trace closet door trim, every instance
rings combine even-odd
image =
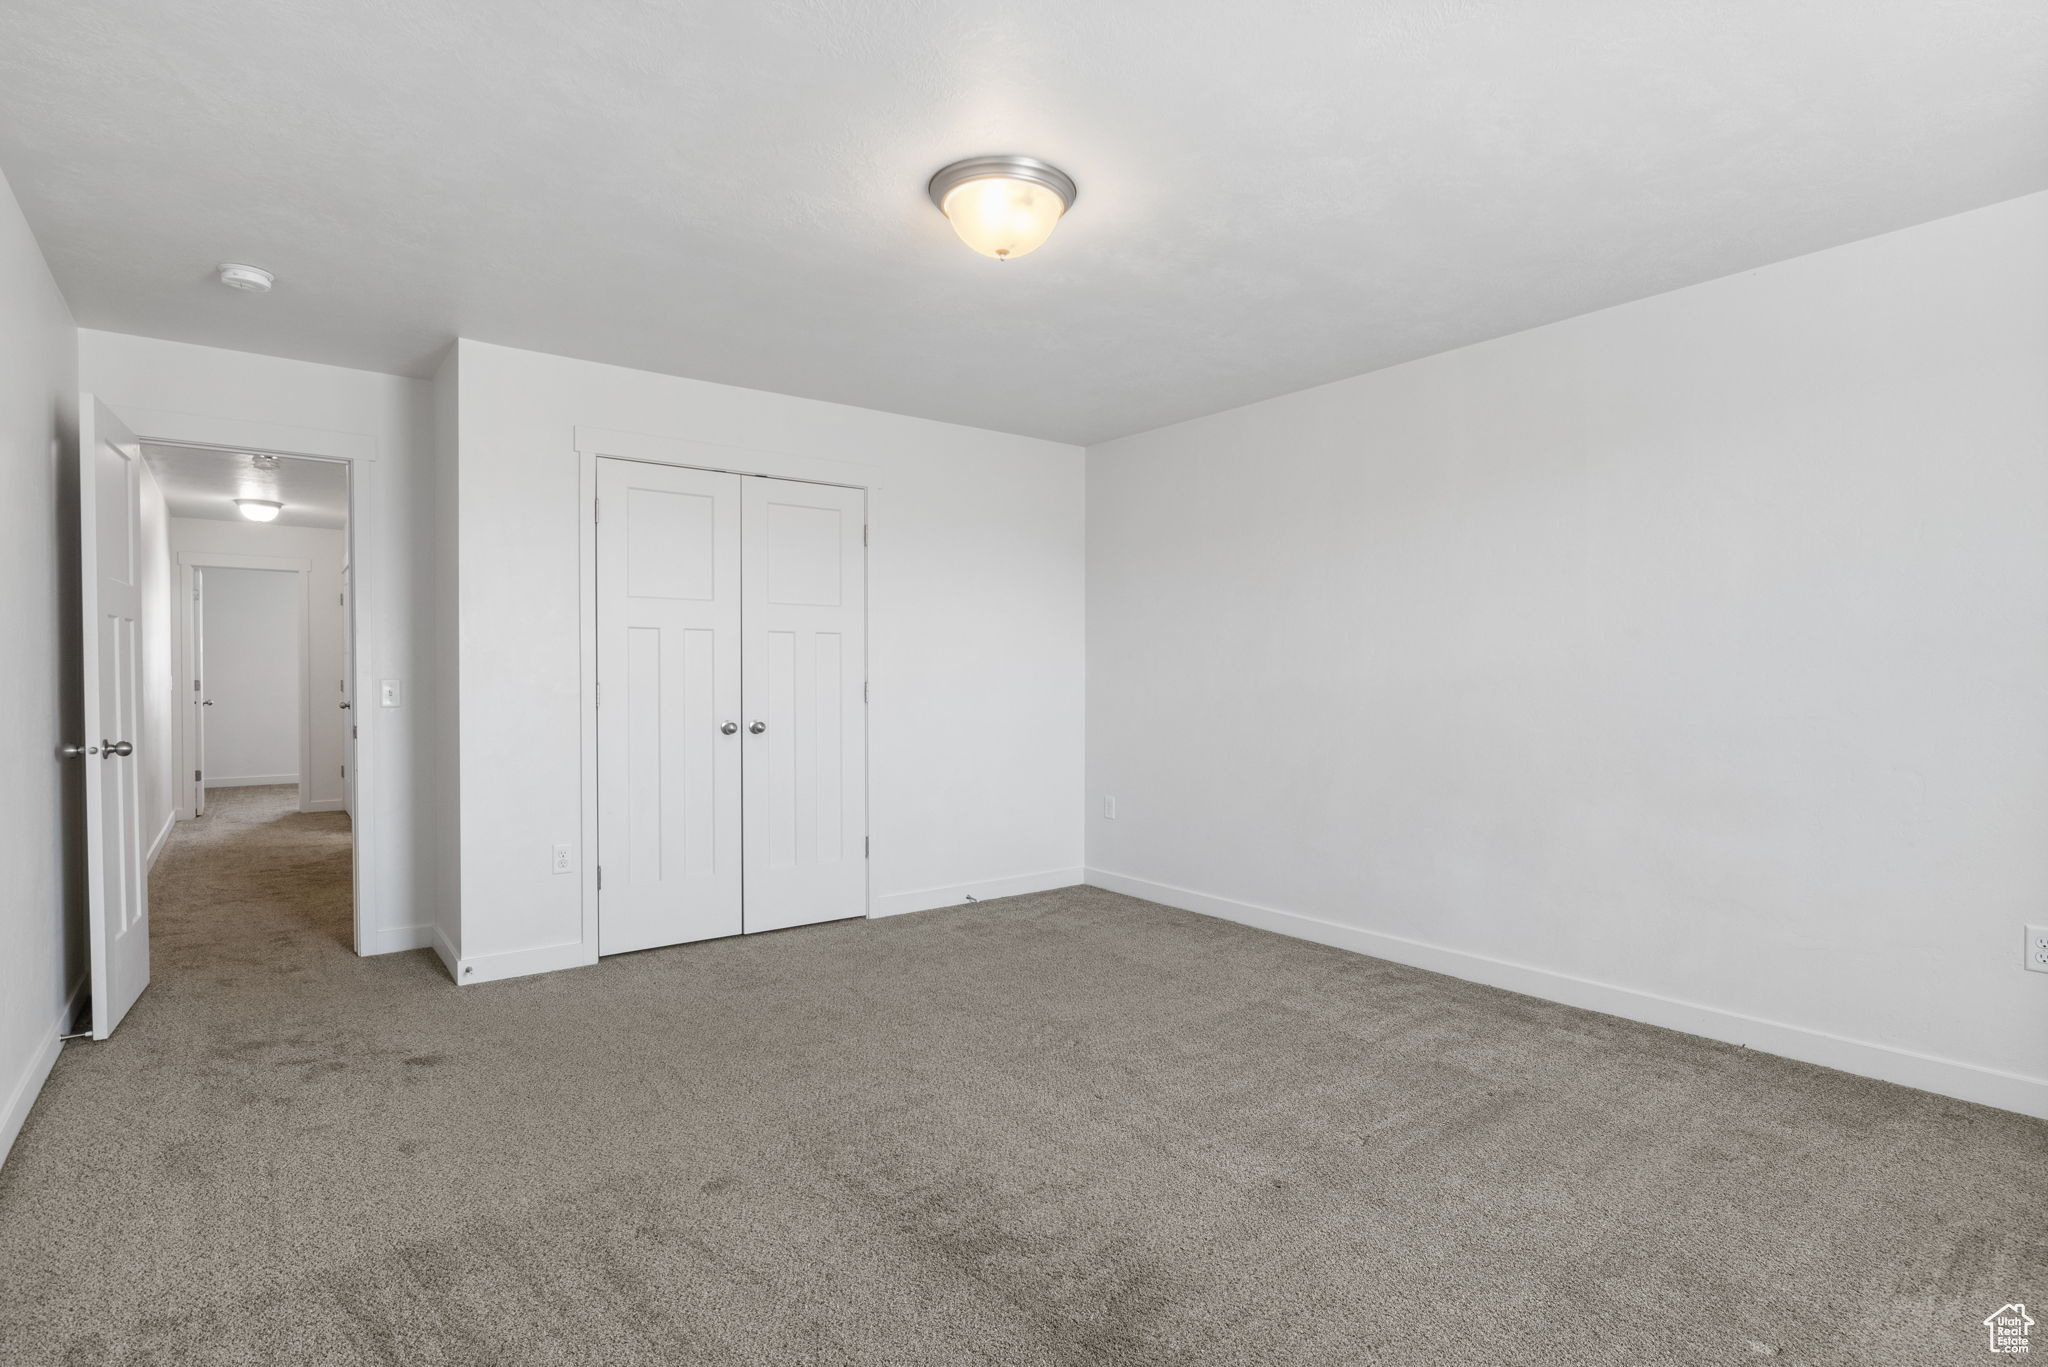
[[[580,944],[561,946],[562,967],[597,961],[599,949],[597,715],[597,525],[594,519],[600,457],[676,466],[709,472],[760,476],[861,489],[864,493],[869,545],[868,590],[863,608],[864,621],[872,621],[873,547],[886,545],[887,503],[880,469],[866,462],[577,425],[573,434],[579,469],[580,568],[579,609],[581,792],[582,825],[579,843]],[[867,778],[867,831],[875,828],[871,709],[862,709]],[[874,916],[872,858],[864,861],[866,916]],[[872,690],[886,685],[875,677],[865,651],[860,667]]]

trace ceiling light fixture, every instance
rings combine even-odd
[[[1044,243],[1075,200],[1078,190],[1070,176],[1045,162],[1022,156],[987,156],[958,161],[938,171],[927,185],[930,198],[951,223],[959,238],[975,251],[1000,261],[1024,256]]]
[[[243,517],[251,521],[268,523],[275,520],[281,512],[283,505],[278,502],[266,500],[237,498],[233,500]]]
[[[219,282],[227,287],[248,292],[261,293],[267,292],[272,288],[275,278],[271,272],[256,267],[243,264],[225,263],[218,267]]]

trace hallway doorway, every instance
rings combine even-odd
[[[353,769],[357,736],[351,579],[351,470],[347,462],[153,442],[144,437],[143,526],[145,729],[160,732],[150,750],[169,761],[146,774],[152,903],[185,902],[240,909],[232,926],[209,911],[209,936],[315,932],[351,950],[357,946]],[[173,879],[161,862],[174,855],[178,871]]]

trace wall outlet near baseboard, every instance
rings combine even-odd
[[[1112,796],[1104,796],[1103,801],[1103,818],[1111,820],[1117,819],[1117,799]]]
[[[2028,925],[2027,929],[2025,967],[2030,971],[2048,973],[2048,925]]]
[[[552,872],[556,874],[565,874],[573,872],[574,864],[571,844],[558,844],[553,847]]]

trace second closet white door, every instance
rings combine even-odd
[[[862,490],[757,477],[743,478],[741,524],[744,708],[745,930],[751,933],[866,914],[864,636],[864,495]]]

